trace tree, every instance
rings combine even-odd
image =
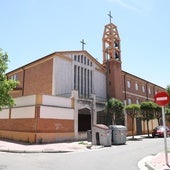
[[[170,85],[167,85],[166,92],[167,90],[168,95],[170,95]],[[168,103],[168,108],[170,108],[170,103]]]
[[[125,109],[127,114],[131,117],[132,125],[132,139],[134,139],[134,122],[135,118],[139,117],[140,109],[140,105],[136,104],[129,104],[131,105],[127,105]]]
[[[155,115],[156,120],[157,119],[159,127],[161,125],[162,111],[161,107],[159,105],[155,104],[155,113],[154,111]]]
[[[155,104],[155,103],[149,101],[147,102],[142,102],[140,106],[140,108],[143,120],[147,122],[147,128],[148,138],[149,136],[149,121],[153,119],[154,119]]]
[[[108,113],[111,117],[111,121],[113,125],[115,125],[117,120],[120,119],[122,120],[124,118],[123,109],[124,107],[122,102],[117,99],[112,98],[110,99],[109,99],[106,105],[106,109]]]
[[[18,82],[14,80],[8,79],[5,73],[8,68],[8,62],[9,62],[7,53],[3,53],[1,49],[0,52],[0,109],[1,111],[2,107],[8,106],[10,107],[14,105],[14,101],[11,95],[10,96],[10,91],[14,89],[17,86]]]
[[[165,108],[165,113],[166,121],[169,122],[170,122],[170,108]]]

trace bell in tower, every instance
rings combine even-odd
[[[111,12],[108,14],[110,18],[110,23],[105,26],[103,37],[102,42],[103,40],[103,63],[107,62],[105,61],[108,60],[114,60],[121,61],[120,48],[120,40],[119,35],[117,29],[117,28],[111,21],[112,15],[111,17]]]

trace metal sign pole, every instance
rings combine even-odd
[[[167,146],[167,142],[166,138],[167,134],[166,133],[166,128],[165,117],[165,113],[164,109],[165,111],[164,106],[162,106],[162,117],[163,121],[164,133],[164,144],[165,158],[166,164],[169,168],[170,167],[168,163],[168,157]]]

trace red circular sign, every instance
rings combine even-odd
[[[163,106],[167,104],[168,104],[169,99],[169,95],[165,92],[161,92],[157,93],[154,97],[155,99],[155,103],[156,103],[161,106]]]

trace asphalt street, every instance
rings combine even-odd
[[[20,169],[29,170],[57,170],[55,169],[64,170],[73,170],[71,169],[78,170],[118,170],[138,170],[138,162],[144,157],[149,155],[153,155],[164,151],[164,143],[163,138],[146,138],[141,140],[131,141],[127,141],[126,145],[114,145],[111,147],[107,147],[99,149],[93,150],[88,150],[75,152],[61,153],[12,153],[0,152],[0,159],[1,161],[0,166],[0,170],[16,170]],[[170,146],[170,138],[167,139],[168,146]]]

